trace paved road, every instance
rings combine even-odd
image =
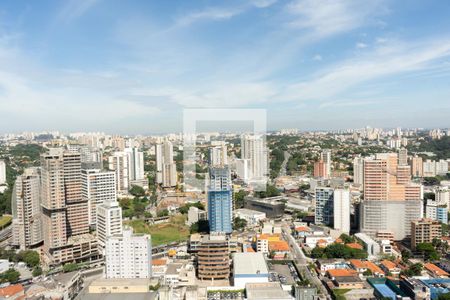
[[[291,155],[290,154],[288,151],[284,151],[284,159],[281,165],[280,172],[279,171],[279,176],[286,176],[287,169],[286,171],[286,169],[287,163]]]
[[[287,240],[295,263],[296,264],[301,276],[305,276],[310,282],[320,289],[321,294],[322,294],[328,299],[332,299],[325,287],[319,279],[318,277],[312,274],[307,265],[314,260],[306,256],[300,247],[295,240],[295,239],[290,233],[290,229],[285,226],[282,230],[284,238]]]

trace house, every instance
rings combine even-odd
[[[445,278],[449,277],[449,273],[448,273],[434,264],[432,263],[426,263],[425,262],[424,267],[431,276],[435,278]]]
[[[362,280],[359,278],[358,274],[355,270],[349,269],[336,269],[332,270],[327,270],[327,275],[333,282],[335,286],[335,288],[342,289],[360,289],[364,288],[364,284]]]
[[[383,260],[382,262],[381,260],[381,269],[387,274],[392,274],[392,276],[399,276],[400,272],[401,272],[401,268],[398,267],[397,264],[391,261],[387,260]]]
[[[12,285],[2,288],[0,288],[0,299],[12,299],[10,300],[19,299],[25,299],[24,287],[20,284],[14,284],[16,285]]]
[[[328,270],[337,269],[347,269],[348,265],[341,259],[318,259],[316,262],[317,267],[319,272],[323,275],[325,275]]]
[[[286,256],[290,251],[290,249],[288,243],[285,241],[269,241],[269,249],[270,253],[274,253],[274,259],[284,259]]]

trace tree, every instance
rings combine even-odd
[[[166,209],[162,210],[157,212],[157,217],[164,217],[169,215],[169,211]]]
[[[420,243],[416,246],[416,250],[422,254],[423,255],[424,255],[425,260],[437,260],[439,259],[439,255],[434,247],[432,243]]]
[[[145,196],[145,191],[141,186],[133,185],[129,191],[130,194],[136,197],[141,197]]]
[[[267,184],[266,189],[265,191],[261,191],[255,192],[255,195],[260,198],[265,198],[277,196],[281,195],[281,193],[275,186]]]
[[[344,244],[352,243],[354,242],[354,238],[344,233],[342,234],[341,234],[339,238],[343,241]]]
[[[441,293],[440,295],[439,293],[438,300],[450,300],[450,293]]]
[[[11,268],[6,271],[0,274],[0,281],[1,283],[5,283],[8,282],[13,283],[19,280],[20,276],[20,273],[16,270],[12,268]]]
[[[402,250],[401,252],[402,260],[406,262],[411,258],[411,253],[407,250]]]
[[[246,195],[247,196],[248,194],[249,193],[243,190],[240,190],[234,194],[235,207],[238,208],[243,208],[245,203],[244,200]]]
[[[324,258],[324,248],[318,247],[316,247],[312,249],[311,253],[311,257],[314,258],[318,259],[320,258]]]
[[[33,268],[39,265],[40,261],[40,257],[38,252],[31,250],[25,250],[18,253],[19,260],[24,262],[28,265],[26,266]]]
[[[363,275],[367,277],[370,276],[374,275],[373,274],[371,270],[369,269],[367,269],[367,270],[363,272]]]
[[[33,270],[32,272],[32,276],[34,277],[42,275],[42,268],[40,266],[36,266]]]
[[[64,273],[71,272],[78,270],[79,267],[78,264],[74,263],[65,263],[63,267],[63,271]]]
[[[247,225],[247,221],[244,219],[237,217],[235,217],[233,223],[233,229],[236,230],[244,230]]]
[[[421,273],[423,269],[423,265],[420,263],[415,263],[409,267],[409,269],[402,271],[401,274],[409,277],[413,276],[417,276],[421,275]]]

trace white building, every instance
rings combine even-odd
[[[355,236],[356,237],[360,240],[361,240],[364,246],[364,248],[367,252],[369,256],[369,257],[378,255],[380,252],[380,245],[374,240],[369,236],[363,233],[356,233]]]
[[[331,151],[327,149],[321,152],[320,159],[324,164],[326,169],[326,176],[323,177],[327,177],[331,176],[331,166],[332,162],[331,155]]]
[[[236,209],[234,212],[234,216],[243,219],[247,221],[247,225],[252,226],[258,225],[260,222],[265,220],[267,215],[263,212],[242,208],[240,209]]]
[[[234,288],[245,288],[246,283],[265,283],[269,282],[269,273],[265,259],[263,253],[251,253],[248,252],[244,253],[235,253],[233,256],[233,268]]]
[[[209,149],[209,162],[210,166],[217,167],[223,166],[228,164],[227,146],[223,142],[222,145],[213,147]]]
[[[97,222],[96,231],[97,235],[98,243],[101,248],[104,248],[109,237],[122,235],[122,210],[117,201],[109,202],[109,201],[99,205],[97,208]]]
[[[207,220],[207,215],[206,211],[200,209],[194,206],[191,206],[188,211],[188,219],[187,224],[190,226],[195,223],[196,223],[201,220]]]
[[[89,209],[89,225],[96,225],[97,211],[97,207],[104,203],[117,201],[116,182],[116,172],[112,171],[103,171],[99,169],[82,169],[81,173],[82,181],[82,195],[83,199],[87,200]]]
[[[264,136],[258,135],[243,135],[241,138],[241,159],[249,159],[249,179],[257,181],[267,181],[268,169],[268,152]]]
[[[444,188],[440,188],[435,191],[435,199],[437,203],[447,205],[447,207],[450,207],[450,193],[448,189]]]
[[[249,166],[250,164],[250,160],[248,159],[237,159],[235,160],[236,164],[236,172],[237,176],[245,182],[246,182],[249,180],[250,176],[249,172],[250,172]]]
[[[2,185],[6,184],[6,165],[4,161],[5,160],[0,160],[0,185]]]
[[[335,189],[334,192],[334,200],[333,198],[334,203],[333,207],[334,221],[334,228],[340,231],[348,234],[350,231],[350,194],[349,190],[343,189]]]
[[[129,157],[127,153],[123,152],[116,152],[108,158],[109,166],[109,170],[113,170],[116,175],[116,185],[117,191],[123,193],[127,193],[130,187],[129,170],[128,171],[129,165],[128,161]]]
[[[124,278],[128,279],[139,278],[151,278],[151,261],[152,257],[151,244],[151,239],[150,235],[134,234],[131,228],[123,228],[123,234],[110,237],[106,240],[105,257],[105,278]]]
[[[128,155],[128,162],[129,166],[128,166],[130,185],[136,185],[144,187],[147,186],[144,171],[144,159],[143,152],[139,151],[138,148],[126,148],[125,151]]]
[[[435,167],[436,165],[436,175],[446,175],[449,171],[449,166],[448,161],[444,160],[440,159],[442,160],[436,161]]]

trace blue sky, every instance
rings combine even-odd
[[[333,129],[370,126],[389,127],[450,127],[450,1],[327,0],[169,1],[106,0],[30,1],[3,0],[0,4],[0,132],[15,132],[27,130],[98,131],[134,134],[177,131],[181,130],[183,108],[267,108],[269,129],[296,127],[302,129]]]

